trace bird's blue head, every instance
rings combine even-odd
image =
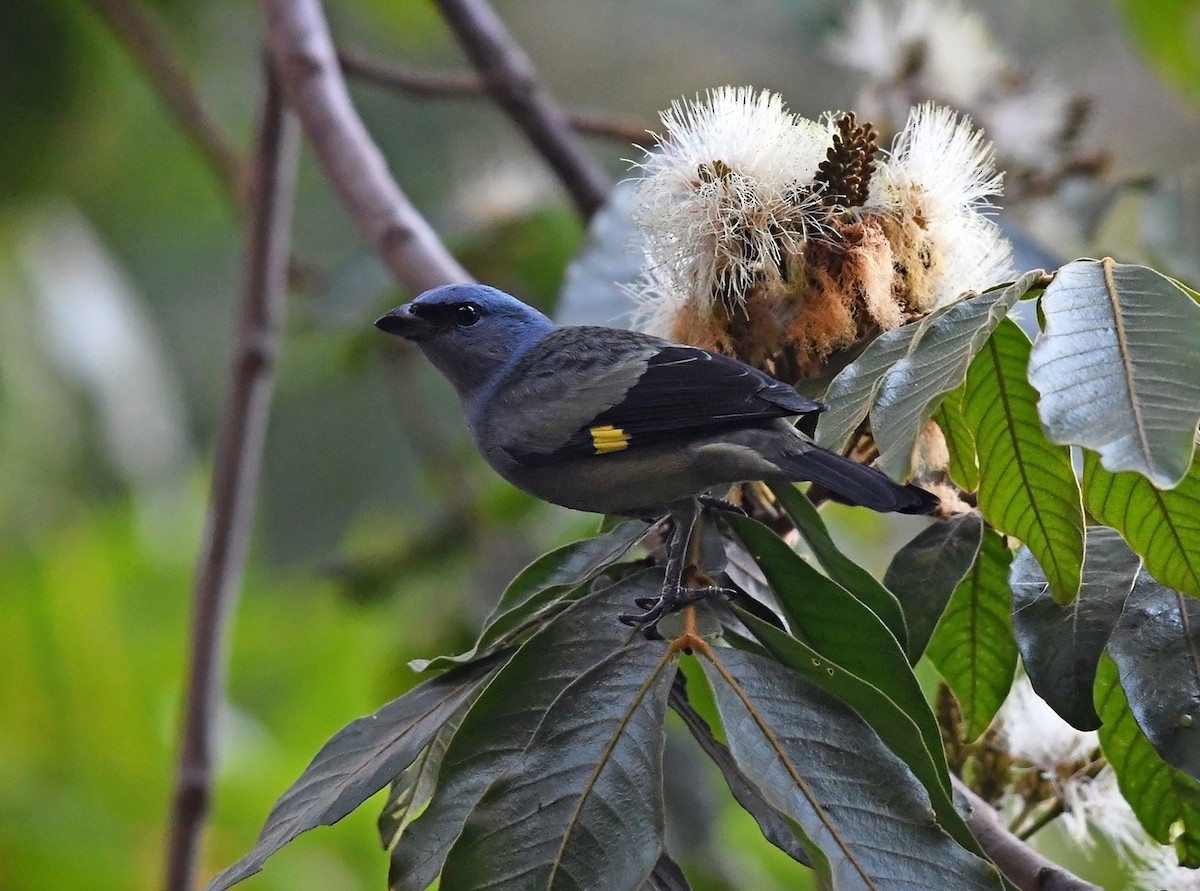
[[[464,403],[469,402],[484,389],[518,356],[522,354],[553,328],[553,323],[542,313],[500,290],[480,284],[452,284],[428,290],[410,302],[390,311],[374,323],[381,330],[414,341],[453,385]]]

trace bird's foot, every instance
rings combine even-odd
[[[738,514],[742,516],[748,516],[747,512],[740,506],[726,499],[722,498],[707,493],[697,496],[697,499],[704,508]]]
[[[617,617],[621,623],[641,629],[644,636],[651,640],[663,640],[662,635],[658,631],[658,623],[666,616],[689,605],[694,604],[712,595],[728,595],[734,593],[728,589],[713,584],[711,579],[697,570],[694,566],[689,566],[684,577],[690,582],[701,580],[707,583],[693,586],[681,584],[664,586],[657,598],[648,597],[638,598],[634,601],[636,606],[643,610],[643,614],[622,614]]]

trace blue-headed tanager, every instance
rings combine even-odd
[[[789,419],[824,410],[824,406],[799,395],[794,388],[734,359],[638,332],[597,326],[556,326],[547,316],[506,293],[480,284],[455,284],[434,288],[376,320],[380,330],[414,341],[457,391],[471,436],[488,463],[509,482],[536,497],[577,510],[654,519],[670,513],[674,521],[662,595],[642,614],[620,618],[643,626],[651,637],[661,616],[713,590],[684,588],[681,581],[688,543],[701,503],[721,503],[709,490],[751,480],[816,482],[845,502],[883,512],[926,514],[937,508],[937,498],[917,486],[897,484],[880,471],[814,445]]]

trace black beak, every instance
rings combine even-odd
[[[411,309],[411,304],[405,304],[390,311],[375,321],[375,326],[384,332],[409,339],[419,339],[427,332],[428,324],[413,313]]]

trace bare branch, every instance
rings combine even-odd
[[[381,154],[352,105],[337,60],[319,0],[262,0],[269,45],[290,103],[299,116],[314,152],[354,221],[366,235],[399,283],[415,293],[445,283],[471,281],[470,276],[453,258],[394,181]]]
[[[168,891],[187,891],[194,883],[201,832],[210,806],[216,724],[222,701],[226,645],[231,616],[241,587],[273,387],[274,367],[286,291],[289,237],[298,150],[298,129],[286,108],[277,79],[268,71],[266,94],[248,194],[250,209],[242,311],[221,435],[214,465],[204,539],[199,556],[194,590],[189,672],[182,726],[178,769],[168,842],[165,886]]]
[[[186,136],[194,143],[219,183],[239,209],[246,210],[245,165],[238,149],[205,107],[168,34],[151,10],[134,0],[88,0],[105,21],[145,73],[163,103]]]
[[[483,98],[489,95],[485,81],[478,74],[422,69],[374,57],[356,48],[343,48],[338,49],[338,58],[344,73],[349,77],[390,89],[418,98]],[[570,126],[578,133],[647,148],[654,143],[653,133],[640,121],[632,116],[597,110],[566,108],[565,112]]]
[[[498,16],[485,0],[436,0],[447,22],[456,33],[466,53],[483,78],[490,92],[557,174],[585,218],[589,218],[603,205],[611,186],[609,179],[571,129],[567,115],[540,83],[531,62],[511,36]]]
[[[1008,879],[1022,891],[1099,891],[1098,886],[1083,880],[1061,866],[1046,858],[1008,831],[995,810],[971,790],[957,777],[952,777],[955,790],[966,798],[972,810],[967,819],[968,826],[982,848]]]

